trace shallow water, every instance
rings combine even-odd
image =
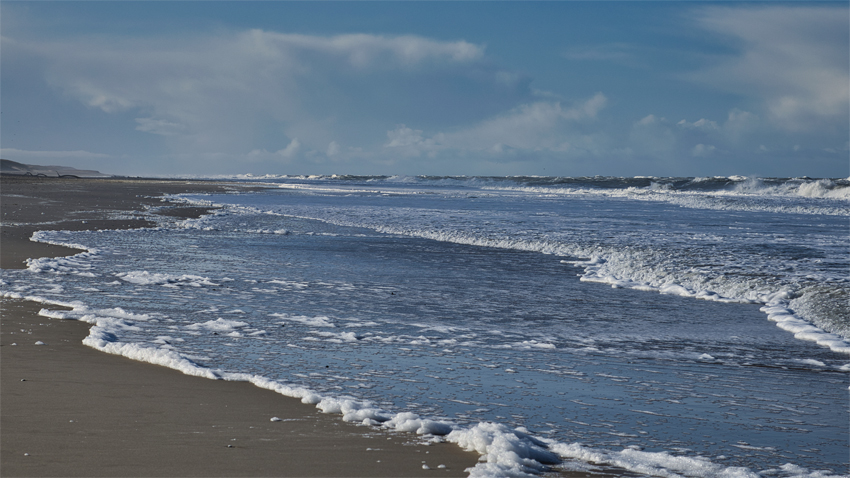
[[[142,359],[192,371],[209,370],[220,376],[245,373],[308,389],[321,396],[369,400],[374,424],[404,411],[449,423],[444,430],[435,424],[430,431],[474,428],[480,422],[498,422],[554,444],[578,443],[611,463],[641,473],[664,474],[653,451],[686,458],[677,472],[699,477],[765,471],[769,474],[800,475],[813,470],[846,473],[848,356],[840,352],[844,337],[817,329],[796,335],[776,326],[761,309],[767,302],[792,314],[811,288],[827,286],[837,301],[819,309],[823,323],[846,327],[840,301],[848,288],[839,269],[847,264],[840,229],[847,218],[833,213],[847,202],[827,202],[827,214],[813,214],[813,202],[780,196],[769,207],[793,206],[785,212],[766,212],[760,195],[753,210],[682,207],[674,202],[599,193],[569,194],[429,182],[398,185],[384,181],[327,179],[322,181],[285,180],[285,187],[257,194],[205,196],[187,199],[231,205],[213,216],[151,230],[49,233],[42,239],[84,245],[96,251],[76,258],[34,262],[30,270],[3,274],[4,292],[66,303],[77,301],[77,311],[63,316],[96,322],[100,348],[132,350]],[[593,469],[575,454],[560,453],[568,469]],[[700,467],[701,457],[715,467]]]

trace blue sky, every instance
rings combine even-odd
[[[1,2],[0,137],[3,158],[34,164],[59,164],[129,175],[220,174],[347,174],[703,176],[728,175],[847,177],[850,172],[849,16],[847,3],[543,2]]]

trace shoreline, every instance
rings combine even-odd
[[[88,334],[89,324],[50,319],[36,315],[43,305],[13,298],[0,301],[0,391],[0,472],[5,476],[436,476],[467,476],[464,470],[477,464],[478,455],[447,443],[423,446],[415,436],[345,423],[338,416],[321,414],[315,407],[244,382],[226,382],[188,376],[175,370],[107,354],[82,345],[81,340]],[[79,250],[28,241],[35,230],[129,229],[156,225],[137,214],[145,206],[162,205],[161,194],[219,192],[231,187],[227,182],[179,180],[97,178],[93,179],[18,177],[2,176],[2,236],[0,262],[1,269],[24,269],[26,258],[72,256]],[[193,207],[177,207],[164,213],[184,218],[201,216],[210,209]]]

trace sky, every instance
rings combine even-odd
[[[850,173],[850,15],[848,3],[583,1],[541,2],[283,2],[275,1],[23,2],[3,0],[0,9],[0,156],[28,164],[69,166],[125,175],[328,174],[440,175],[671,176],[849,177]]]

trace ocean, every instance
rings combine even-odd
[[[28,270],[3,270],[1,295],[43,301],[42,316],[91,322],[86,346],[214,379],[250,381],[366,426],[409,432],[417,440],[454,442],[483,456],[471,476],[515,476],[571,470],[594,473],[613,468],[640,475],[674,477],[847,476],[850,371],[849,180],[726,178],[287,176],[237,176],[218,179],[260,187],[223,194],[171,196],[145,214],[160,226],[138,230],[37,232],[32,239],[86,250],[73,257],[30,259]],[[208,216],[186,220],[156,214],[179,203],[220,207]]]

